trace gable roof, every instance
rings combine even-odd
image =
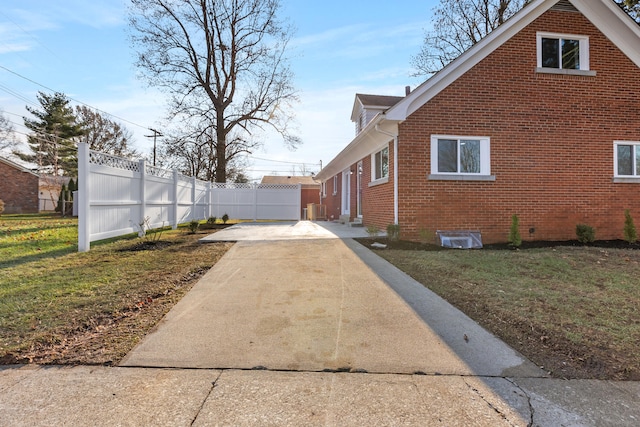
[[[569,3],[580,12],[599,30],[610,40],[633,62],[640,68],[640,26],[611,0],[564,0],[560,2],[556,0],[534,0],[492,32],[417,88],[400,102],[385,112],[387,120],[404,120],[410,115],[490,54],[547,11],[559,3]]]
[[[39,177],[39,175],[31,170],[21,165],[3,157],[0,157],[0,162],[1,162],[9,166],[22,172],[31,174],[37,177]]]
[[[301,184],[305,186],[311,185],[316,187],[320,185],[312,176],[263,176],[260,184],[283,185],[294,185]]]
[[[396,104],[404,98],[400,96],[374,95],[368,94],[356,94],[352,111],[351,118],[352,121],[356,121],[361,108],[383,111]]]
[[[393,135],[397,135],[397,125],[404,120],[464,74],[530,24],[548,10],[555,6],[565,8],[572,6],[581,13],[601,32],[625,54],[636,66],[640,67],[640,26],[611,0],[533,0],[517,13],[461,55],[385,111],[380,113],[332,160],[317,174],[316,179],[323,181],[340,172],[367,155],[382,143],[388,142]]]

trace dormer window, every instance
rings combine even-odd
[[[587,36],[559,34],[551,33],[537,33],[537,72],[555,72],[572,74],[574,72],[589,71],[589,40]]]

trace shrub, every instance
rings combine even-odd
[[[225,213],[222,217],[223,224],[226,224],[229,219],[229,217],[227,213]]]
[[[207,224],[213,225],[214,224],[217,222],[217,217],[213,216],[207,219]]]
[[[390,241],[395,241],[399,240],[400,236],[400,225],[398,224],[389,224],[387,227],[387,236]]]
[[[419,230],[419,234],[420,242],[424,244],[429,243],[433,243],[433,234],[429,229],[425,228],[420,228]]]
[[[1,215],[4,210],[5,204],[3,200],[1,198],[0,200],[0,213]]]
[[[378,236],[379,232],[379,228],[375,225],[369,225],[366,227],[366,231],[370,237],[374,237]]]
[[[522,241],[519,229],[519,218],[515,213],[512,217],[512,221],[508,240],[510,245],[517,248],[521,246]]]
[[[595,241],[595,230],[593,227],[586,224],[578,224],[576,227],[576,234],[579,242],[584,244],[591,243]]]
[[[630,244],[634,244],[637,240],[637,233],[634,222],[629,210],[627,209],[625,212],[624,235],[624,239]]]
[[[198,230],[200,225],[199,221],[194,219],[195,220],[190,221],[189,225],[188,226],[191,234],[195,234]]]

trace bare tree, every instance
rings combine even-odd
[[[13,126],[11,122],[5,116],[2,110],[0,110],[0,151],[13,148],[17,144],[13,133]]]
[[[434,8],[434,17],[433,30],[426,33],[424,43],[419,53],[411,59],[411,64],[416,70],[416,75],[429,75],[438,71],[471,47],[521,9],[530,0],[441,0],[439,5]]]
[[[194,176],[203,180],[214,181],[220,164],[216,144],[216,130],[213,125],[204,123],[198,124],[188,124],[179,129],[173,131],[164,141],[161,147],[162,161],[164,166],[176,169],[188,176]],[[240,153],[249,153],[260,145],[257,141],[249,137],[231,134],[226,136],[228,141],[225,162],[225,181],[236,181],[238,176],[246,166],[241,159]],[[199,129],[199,130],[189,132],[188,129]]]
[[[636,21],[640,24],[640,0],[619,0],[615,2]]]
[[[79,137],[79,141],[89,144],[91,149],[118,156],[134,156],[138,153],[130,147],[133,137],[132,133],[124,126],[110,119],[105,115],[91,109],[85,106],[76,106],[76,116],[84,131],[83,135]]]
[[[269,126],[279,132],[288,146],[294,149],[301,141],[290,133],[291,113],[290,104],[297,99],[285,53],[291,32],[277,17],[281,0],[132,0],[129,18],[132,44],[138,51],[137,65],[150,85],[166,90],[171,100],[169,111],[171,117],[204,118],[215,132],[215,137],[212,141],[216,159],[215,178],[216,182],[225,182],[228,176],[227,163],[246,149],[236,149],[235,144],[246,139],[245,136]]]

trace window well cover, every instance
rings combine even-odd
[[[458,230],[454,231],[441,231],[439,229],[436,233],[440,241],[442,247],[462,249],[479,249],[483,247],[482,243],[481,232],[477,231]]]

